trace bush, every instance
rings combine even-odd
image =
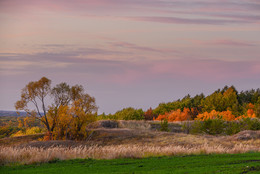
[[[168,126],[168,122],[165,118],[162,122],[161,120],[160,127],[161,125],[160,131],[164,131],[169,132]]]
[[[255,118],[243,118],[243,119],[236,121],[224,121],[220,119],[208,119],[204,121],[195,120],[188,128],[188,125],[187,124],[183,124],[182,129],[189,133],[189,129],[192,134],[203,133],[205,133],[213,135],[220,134],[232,135],[244,130],[260,130],[260,120]]]
[[[209,119],[205,120],[203,124],[203,128],[202,128],[205,133],[213,135],[220,134],[224,132],[225,124],[224,124],[225,122],[223,120],[219,119]]]
[[[203,121],[195,120],[192,124],[189,131],[191,132],[189,133],[195,134],[204,133],[202,131],[202,127]],[[184,124],[183,129],[186,129],[186,125],[185,126]]]
[[[256,118],[244,118],[240,120],[239,121],[240,126],[241,124],[241,129],[244,130],[260,130],[260,120]]]
[[[0,127],[0,138],[3,138],[8,137],[17,132],[23,129],[20,129],[22,128],[7,126],[3,126],[5,127]]]
[[[225,134],[230,135],[236,134],[237,133],[241,131],[241,127],[239,123],[240,122],[234,121],[230,121],[232,122],[227,122],[225,130]]]
[[[205,133],[213,135],[220,134],[224,133],[225,123],[223,120],[219,119],[208,119],[204,121],[194,121],[192,125],[191,126],[190,132],[193,133]]]
[[[182,125],[182,129],[185,133],[189,134],[191,132],[193,124],[194,124],[194,122],[186,121],[188,122],[184,122]]]
[[[116,120],[143,120],[144,118],[144,113],[142,109],[137,109],[139,110],[130,107],[128,108],[126,108],[120,111],[116,112],[112,118]]]
[[[260,130],[260,120],[258,119],[251,119],[250,126],[250,128],[248,129],[253,130]]]
[[[31,135],[39,133],[43,133],[44,131],[45,130],[39,127],[31,127],[33,128],[29,128],[21,130],[20,130],[17,132],[11,135],[13,137],[27,135]]]

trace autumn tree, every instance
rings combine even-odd
[[[49,121],[50,128],[50,132],[53,132],[57,124],[59,117],[59,113],[58,111],[60,107],[71,105],[73,102],[84,97],[84,95],[88,95],[86,94],[84,94],[84,89],[81,85],[77,85],[70,87],[67,83],[63,82],[61,83],[56,85],[51,91],[51,96],[53,100],[53,102],[49,108],[47,115],[47,117]],[[84,102],[87,102],[85,99]],[[61,124],[58,125],[61,126]]]
[[[47,108],[45,103],[46,97],[50,94],[51,90],[51,80],[45,77],[42,77],[39,81],[29,82],[22,90],[21,95],[21,99],[15,103],[15,106],[16,110],[23,110],[30,116],[40,120],[45,126],[46,128],[49,132],[51,131],[49,121],[47,118]],[[35,109],[30,109],[29,104],[33,105]]]
[[[179,121],[184,121],[193,119],[191,117],[191,112],[189,108],[184,108],[182,112],[180,109],[174,110],[168,113],[167,111],[165,114],[162,115],[161,113],[156,119],[153,120],[165,120],[165,119],[170,122]]]
[[[68,132],[71,139],[81,140],[85,138],[87,134],[86,130],[85,129],[88,124],[96,120],[97,113],[96,115],[97,108],[95,105],[95,99],[87,94],[86,93],[83,97],[73,102],[73,103],[70,109],[69,110],[68,115],[72,118],[69,123],[69,132]]]
[[[147,120],[154,120],[152,119],[157,118],[157,115],[153,113],[153,111],[151,107],[145,112],[144,113],[144,119]]]
[[[57,85],[53,88],[51,88],[51,80],[43,76],[39,81],[31,82],[28,83],[25,88],[22,89],[21,98],[20,100],[16,102],[15,107],[18,110],[22,110],[26,111],[28,115],[35,118],[40,120],[44,125],[48,131],[49,139],[52,139],[52,135],[55,130],[63,129],[62,126],[64,126],[64,121],[63,117],[65,117],[66,122],[73,122],[72,118],[75,117],[80,118],[77,123],[84,126],[86,119],[81,119],[83,113],[89,117],[94,115],[97,111],[97,107],[95,103],[95,98],[90,96],[86,93],[81,85],[76,85],[71,87],[67,84],[63,82]],[[29,104],[34,105],[34,109],[30,109]],[[50,104],[48,106],[46,103],[47,98]],[[75,103],[78,103],[77,107],[75,107]],[[81,110],[81,113],[76,111]],[[83,121],[84,123],[79,123]],[[74,115],[71,117],[69,116]],[[66,112],[63,111],[66,110]]]

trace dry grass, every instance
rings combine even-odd
[[[173,155],[205,154],[218,153],[243,153],[251,151],[256,152],[260,152],[260,131],[244,131],[232,136],[221,136],[199,135],[195,135],[180,133],[174,133],[125,129],[96,129],[92,137],[87,141],[78,142],[72,141],[37,141],[37,136],[35,137],[29,136],[17,138],[7,138],[1,141],[0,142],[0,165],[14,163],[28,164],[46,162],[57,159],[63,160],[67,159],[84,158],[104,159],[127,158],[138,158],[154,156]]]
[[[72,148],[68,147],[53,147],[47,148],[26,147],[22,148],[14,147],[0,147],[0,162],[2,165],[6,164],[15,163],[28,164],[46,162],[57,159],[64,160],[68,159],[83,158],[104,159],[127,158],[138,158],[154,156],[158,156],[169,155],[169,156],[176,155],[201,154],[224,153],[243,153],[251,151],[260,152],[260,147],[242,144],[237,144],[230,148],[225,147],[220,145],[211,146],[208,144],[204,144],[199,146],[193,147],[186,147],[177,145],[163,146],[151,146],[143,145],[145,146],[135,145],[123,145],[101,146],[81,146]]]

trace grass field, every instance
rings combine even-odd
[[[233,173],[231,174],[240,173],[260,173],[260,153],[246,153],[244,154],[224,154],[202,155],[174,156],[176,157],[157,157],[137,159],[123,159],[103,160],[83,159],[69,160],[63,161],[55,160],[48,163],[37,164],[31,165],[23,165],[1,166],[0,169],[0,173],[4,174],[7,173],[44,173],[42,174],[51,173],[78,173],[76,174],[85,173]]]

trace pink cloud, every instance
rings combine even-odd
[[[104,59],[101,58],[111,55],[125,56],[125,52],[116,52],[100,49],[84,48],[86,49],[80,49],[76,51],[57,53],[42,53],[26,55],[28,54],[20,54],[14,55],[4,54],[0,55],[0,61],[14,65],[16,61],[24,61],[29,64],[30,62],[34,64],[34,68],[30,66],[18,67],[24,69],[28,73],[47,72],[51,73],[60,72],[75,74],[79,73],[89,75],[94,79],[96,79],[101,82],[107,83],[112,82],[120,84],[125,84],[138,83],[144,80],[149,79],[155,82],[161,79],[168,79],[168,80],[185,78],[186,79],[195,79],[207,82],[250,78],[252,77],[259,80],[260,74],[260,60],[229,61],[221,60],[205,60],[193,58],[194,59],[183,59],[161,60],[153,60],[119,61]],[[66,63],[66,66],[57,67],[55,70],[48,66],[50,64],[61,64]],[[19,70],[14,68],[7,70],[15,72]],[[77,56],[78,55],[85,55],[84,59]],[[98,59],[93,59],[93,56],[101,57]],[[5,71],[4,66],[1,70]],[[57,46],[62,47],[62,44]],[[42,68],[35,68],[38,66]]]
[[[192,40],[191,42],[196,44],[207,45],[220,45],[235,46],[247,46],[245,47],[257,46],[256,44],[251,42],[245,41],[241,41],[229,39],[221,39],[219,40],[204,41],[198,40]]]
[[[135,21],[143,21],[152,22],[177,24],[197,24],[197,25],[201,24],[212,25],[223,25],[232,24],[247,23],[251,23],[252,21],[245,20],[239,19],[233,20],[235,19],[211,19],[207,18],[207,19],[199,17],[195,18],[173,17],[150,16],[140,16],[136,17],[127,17],[126,19],[132,20]]]
[[[216,40],[218,41],[209,42],[209,44],[218,45],[222,45],[237,46],[256,46],[255,44],[241,41],[227,40]]]
[[[112,48],[110,49],[119,48],[117,47],[124,48],[133,50],[137,50],[146,52],[150,52],[167,53],[176,53],[179,51],[172,49],[156,48],[151,47],[147,46],[143,46],[136,44],[128,42],[116,41],[112,41],[114,42],[109,42]]]
[[[83,15],[90,14],[88,13],[99,15],[105,14],[107,15],[116,14],[116,16],[125,16],[126,12],[130,12],[138,21],[148,21],[168,23],[172,23],[201,24],[199,23],[208,24],[224,24],[258,22],[260,17],[258,12],[260,9],[260,4],[255,1],[249,1],[239,0],[235,1],[209,0],[192,0],[182,1],[176,0],[172,1],[146,0],[73,0],[75,1],[63,0],[56,1],[50,0],[41,1],[31,0],[0,0],[0,6],[1,12],[7,12],[18,13],[22,11],[28,13],[32,11],[44,10],[58,12],[63,12],[67,13],[71,12]],[[162,15],[155,15],[154,17],[150,16],[155,14],[154,13],[164,14],[169,12],[173,13],[192,14],[193,18],[178,18],[175,16],[162,17]],[[136,14],[150,14],[149,16],[137,17]],[[177,11],[169,10],[169,6],[172,9],[178,9]],[[195,14],[198,18],[194,19]],[[221,17],[219,18],[209,18],[212,17]],[[138,13],[131,13],[133,11]]]

